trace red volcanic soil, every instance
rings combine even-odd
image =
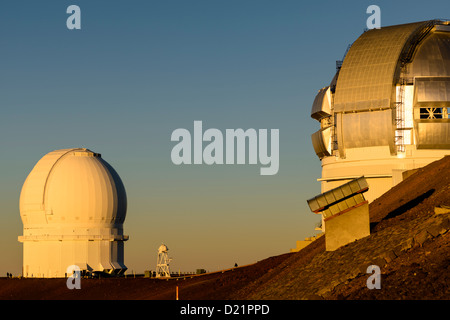
[[[450,296],[450,222],[448,213],[435,214],[435,208],[450,206],[450,155],[419,170],[370,204],[371,235],[331,252],[325,252],[325,235],[297,253],[289,253],[268,258],[252,265],[234,268],[224,271],[177,279],[121,278],[81,279],[81,290],[69,290],[66,286],[66,279],[12,279],[0,278],[0,299],[48,299],[141,300],[174,300],[178,285],[180,300],[276,299],[286,300],[309,299],[437,299],[449,300]],[[369,290],[365,282],[369,276],[366,272],[367,265],[380,265],[382,289]]]
[[[178,287],[179,300],[228,299],[232,294],[246,285],[250,282],[255,280],[277,266],[289,256],[288,254],[278,256],[269,258],[252,265],[234,268],[221,272],[167,279],[145,278],[141,277],[88,279],[81,279],[81,290],[74,289],[69,290],[66,285],[66,279],[59,279],[15,278],[9,279],[0,277],[0,299],[21,299],[64,300],[68,299],[123,300],[147,299],[152,300],[176,300],[176,287]]]

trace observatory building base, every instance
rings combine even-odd
[[[360,177],[308,200],[308,204],[312,212],[322,215],[324,230],[325,228],[325,241],[326,251],[333,251],[349,243],[364,237],[370,235],[369,205],[363,194],[369,190],[368,183],[364,177]]]
[[[345,245],[370,235],[369,205],[367,201],[366,201],[358,205],[336,215],[331,216],[325,220],[324,218],[326,232],[325,235],[325,241],[326,251],[333,251]]]
[[[121,241],[109,241],[105,240],[97,241],[81,240],[51,241],[23,241],[23,277],[56,278],[67,277],[67,268],[72,265],[76,265],[83,272],[102,272],[112,274],[120,274],[126,271],[127,267],[123,264],[124,243]]]

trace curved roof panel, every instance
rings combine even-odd
[[[28,176],[22,188],[20,199],[20,212],[24,226],[49,225],[60,226],[64,224],[80,224],[87,225],[120,224],[124,221],[127,208],[126,191],[118,174],[99,154],[83,148],[73,148],[53,151],[44,156],[35,166]]]
[[[409,40],[426,26],[430,24],[430,21],[385,27],[378,29],[372,29],[362,34],[354,43],[351,47],[345,58],[338,77],[337,81],[334,105],[334,112],[347,112],[390,108],[391,101],[396,73],[398,69],[400,57]]]
[[[414,59],[409,68],[408,78],[421,77],[448,77],[450,74],[450,25],[448,31],[440,31],[438,29],[430,35],[420,44],[414,57]]]
[[[71,152],[83,149],[75,148],[68,149],[56,150],[49,153],[40,159],[28,176],[21,191],[21,210],[27,209],[26,211],[39,211],[44,210],[44,199],[45,189],[48,179],[49,174],[52,170],[57,162],[64,156]]]
[[[330,116],[332,114],[331,109],[331,94],[330,87],[327,87],[320,89],[313,103],[312,109],[311,112],[311,117],[319,121],[323,118],[326,117]]]

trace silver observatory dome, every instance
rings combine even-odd
[[[368,200],[372,201],[404,179],[410,171],[424,166],[450,153],[450,21],[434,20],[386,27],[365,31],[349,48],[343,60],[337,64],[337,72],[329,86],[321,89],[314,100],[310,117],[320,122],[320,129],[311,136],[314,149],[322,164],[322,176],[319,180],[324,192],[339,186],[357,177],[364,176],[369,183]]]

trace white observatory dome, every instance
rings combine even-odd
[[[115,170],[98,154],[86,149],[65,149],[51,152],[44,156],[35,166],[27,178],[22,188],[20,199],[20,214],[25,228],[48,226],[60,227],[68,225],[88,226],[123,223],[125,218],[127,206],[126,192],[122,182]]]
[[[20,213],[23,224],[23,234],[18,240],[24,243],[24,276],[64,276],[69,265],[78,265],[81,270],[119,273],[126,270],[123,260],[123,242],[129,238],[123,235],[123,224],[126,215],[127,203],[125,188],[118,174],[99,154],[83,148],[73,148],[53,151],[44,156],[35,166],[28,176],[22,188],[20,199]]]

